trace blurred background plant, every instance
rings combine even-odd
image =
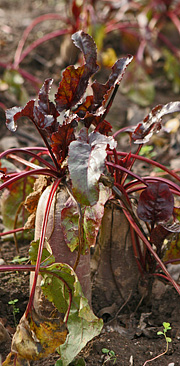
[[[5,70],[0,79],[0,91],[8,90],[16,96],[17,100],[22,104],[28,99],[27,90],[24,86],[24,80],[29,80],[37,92],[42,82],[37,76],[27,70],[27,63],[24,62],[28,55],[32,57],[32,52],[44,43],[61,36],[59,58],[58,65],[61,69],[71,62],[77,61],[77,52],[72,48],[71,35],[75,32],[81,29],[93,36],[98,48],[98,61],[105,69],[111,68],[118,57],[128,53],[134,55],[134,60],[129,69],[123,84],[123,92],[133,101],[143,107],[147,106],[153,102],[155,95],[156,82],[162,82],[162,74],[170,81],[173,92],[177,94],[180,90],[180,74],[179,65],[180,53],[179,49],[180,33],[180,19],[179,21],[180,10],[179,1],[175,0],[146,0],[142,1],[136,0],[85,0],[69,0],[59,2],[62,11],[51,13],[46,13],[34,18],[25,29],[20,39],[14,54],[14,58],[6,62],[0,60],[0,67]],[[37,55],[39,63],[46,63],[46,54],[43,59]],[[43,27],[40,31],[36,32],[37,26],[41,24]],[[46,23],[50,29],[50,32],[46,32]],[[49,49],[49,43],[46,43],[47,49]],[[1,108],[6,108],[1,102]],[[40,36],[36,39],[36,33]],[[30,64],[32,59],[28,59]],[[42,13],[43,8],[41,3]]]

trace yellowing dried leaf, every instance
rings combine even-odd
[[[37,178],[34,184],[33,191],[27,197],[24,204],[27,210],[31,213],[32,213],[36,210],[38,202],[39,199],[42,193],[47,186],[47,181],[46,177],[42,176],[41,176]]]
[[[27,210],[31,213],[34,213],[32,212],[36,211],[37,206],[40,196],[41,195],[39,191],[34,191],[36,192],[31,192],[26,199],[24,204]]]
[[[112,48],[107,48],[106,51],[102,52],[102,56],[101,54],[102,60],[102,64],[107,67],[111,68],[117,60],[117,56],[114,49]]]
[[[165,126],[168,131],[168,132],[172,133],[176,133],[178,131],[180,124],[180,119],[176,117],[177,118],[173,118],[167,121],[165,125]]]
[[[30,365],[28,361],[18,356],[12,352],[10,352],[6,358],[7,359],[3,362],[2,366],[13,366],[15,365],[14,361],[16,361],[16,366],[28,366]]]
[[[65,342],[67,335],[67,329],[66,325],[61,318],[55,319],[52,318],[50,319],[44,317],[40,317],[33,309],[31,313],[32,314],[28,318],[31,330],[34,332],[37,338],[40,342],[43,348],[43,357],[45,357],[56,350],[57,347]]]
[[[28,360],[36,360],[47,357],[47,356],[55,351],[57,347],[64,343],[66,339],[67,333],[67,329],[65,323],[60,319],[46,319],[39,316],[34,310],[28,315],[28,319],[25,318],[25,316],[22,317],[18,326],[16,332],[13,337],[12,344],[11,348],[12,352],[16,353],[22,358]]]
[[[28,218],[28,219],[25,224],[24,227],[25,230],[29,230],[34,228],[35,226],[35,224],[36,212],[33,212]]]

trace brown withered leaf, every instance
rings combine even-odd
[[[24,204],[25,208],[28,210],[31,215],[28,217],[27,221],[24,226],[26,230],[27,229],[31,229],[34,228],[36,211],[39,199],[42,193],[48,185],[47,178],[43,176],[39,176],[35,182],[34,184],[33,191],[27,196],[25,201]]]
[[[20,366],[30,366],[30,365],[29,361],[26,360],[20,357],[16,354],[12,352],[10,352],[3,363],[2,366],[15,366],[13,365]]]
[[[37,207],[38,201],[43,191],[44,191],[48,184],[47,179],[45,176],[39,176],[36,180],[34,184],[33,191],[27,197],[24,204],[26,209],[31,213],[35,212]]]
[[[30,215],[27,220],[24,226],[24,229],[27,230],[34,229],[35,225],[36,213],[36,211],[31,214]]]
[[[40,189],[39,191],[34,191],[29,194],[25,201],[24,205],[29,212],[32,213],[36,211],[37,206],[41,193]]]
[[[11,351],[18,354],[18,356],[24,359],[29,360],[36,360],[47,357],[47,356],[55,351],[57,347],[58,347],[65,342],[67,335],[67,329],[65,323],[60,319],[47,318],[41,317],[33,309],[26,319],[25,315],[22,317],[15,333],[12,340]]]

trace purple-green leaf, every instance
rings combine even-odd
[[[79,136],[77,140],[72,142],[69,147],[69,153],[68,164],[71,178],[72,182],[73,192],[76,198],[80,204],[87,205],[94,205],[98,201],[99,195],[99,187],[98,183],[100,176],[103,172],[105,168],[105,161],[107,153],[106,150],[108,146],[113,150],[116,146],[116,142],[112,137],[108,137],[103,135],[98,132],[91,132],[88,136],[88,132],[87,128],[82,128],[80,132]]]
[[[144,118],[143,122],[140,122],[137,126],[132,135],[132,139],[133,139],[135,143],[139,144],[140,143],[144,143],[148,142],[152,135],[160,131],[162,127],[162,118],[163,116],[171,113],[180,112],[180,101],[175,101],[177,102],[171,102],[165,105],[159,105],[152,109],[152,111]]]
[[[29,117],[32,121],[33,119],[33,113],[35,100],[30,100],[26,105],[24,108],[18,107],[14,107],[6,110],[6,125],[9,130],[13,132],[15,132],[17,128],[17,126],[16,121],[21,117]]]
[[[85,254],[86,250],[95,245],[96,239],[99,229],[104,212],[104,205],[111,195],[111,189],[100,184],[100,190],[99,199],[97,203],[93,206],[81,207],[82,215],[82,222],[84,234],[83,246],[81,254]],[[67,244],[71,251],[73,251],[78,247],[79,243],[78,231],[79,221],[79,214],[77,209],[77,205],[73,199],[69,198],[66,203],[66,205],[63,209],[61,213],[61,225],[63,232],[64,238]]]
[[[88,67],[91,71],[93,73],[95,73],[98,69],[99,68],[96,61],[97,61],[97,56],[96,45],[92,37],[82,31],[78,31],[72,35],[72,39],[76,47],[77,47],[82,51],[84,55],[85,61]]]
[[[171,216],[173,212],[174,202],[174,198],[167,184],[160,182],[154,183],[149,183],[148,188],[144,189],[140,196],[137,211],[139,218],[145,222],[149,222],[153,224],[161,223],[168,220]]]

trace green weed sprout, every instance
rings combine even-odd
[[[113,361],[113,364],[117,363],[116,362],[117,357],[116,356],[114,351],[112,350],[106,349],[108,348],[103,348],[102,351],[102,353],[106,354],[106,358],[104,362],[103,361],[103,365],[105,365],[105,363],[109,361]]]
[[[15,326],[17,326],[16,315],[16,314],[20,312],[19,308],[17,306],[16,308],[16,303],[20,300],[17,299],[15,299],[8,302],[9,305],[12,305],[13,309],[13,314]]]
[[[169,336],[168,338],[166,334],[168,330],[172,330],[171,329],[170,323],[166,322],[163,322],[163,326],[164,328],[162,333],[162,331],[158,331],[157,334],[158,335],[164,335],[166,342],[166,350],[165,352],[169,351],[168,350],[168,346],[169,342],[173,341],[172,340]]]
[[[166,354],[168,350],[168,346],[171,341],[172,343],[172,339],[171,338],[166,335],[168,334],[166,334],[168,330],[172,330],[171,329],[170,323],[166,322],[163,322],[163,327],[164,327],[163,331],[159,331],[158,330],[157,335],[163,335],[166,341],[166,348],[164,352],[160,354],[149,360],[145,361],[146,362],[142,365],[144,366],[149,362],[150,362]]]

